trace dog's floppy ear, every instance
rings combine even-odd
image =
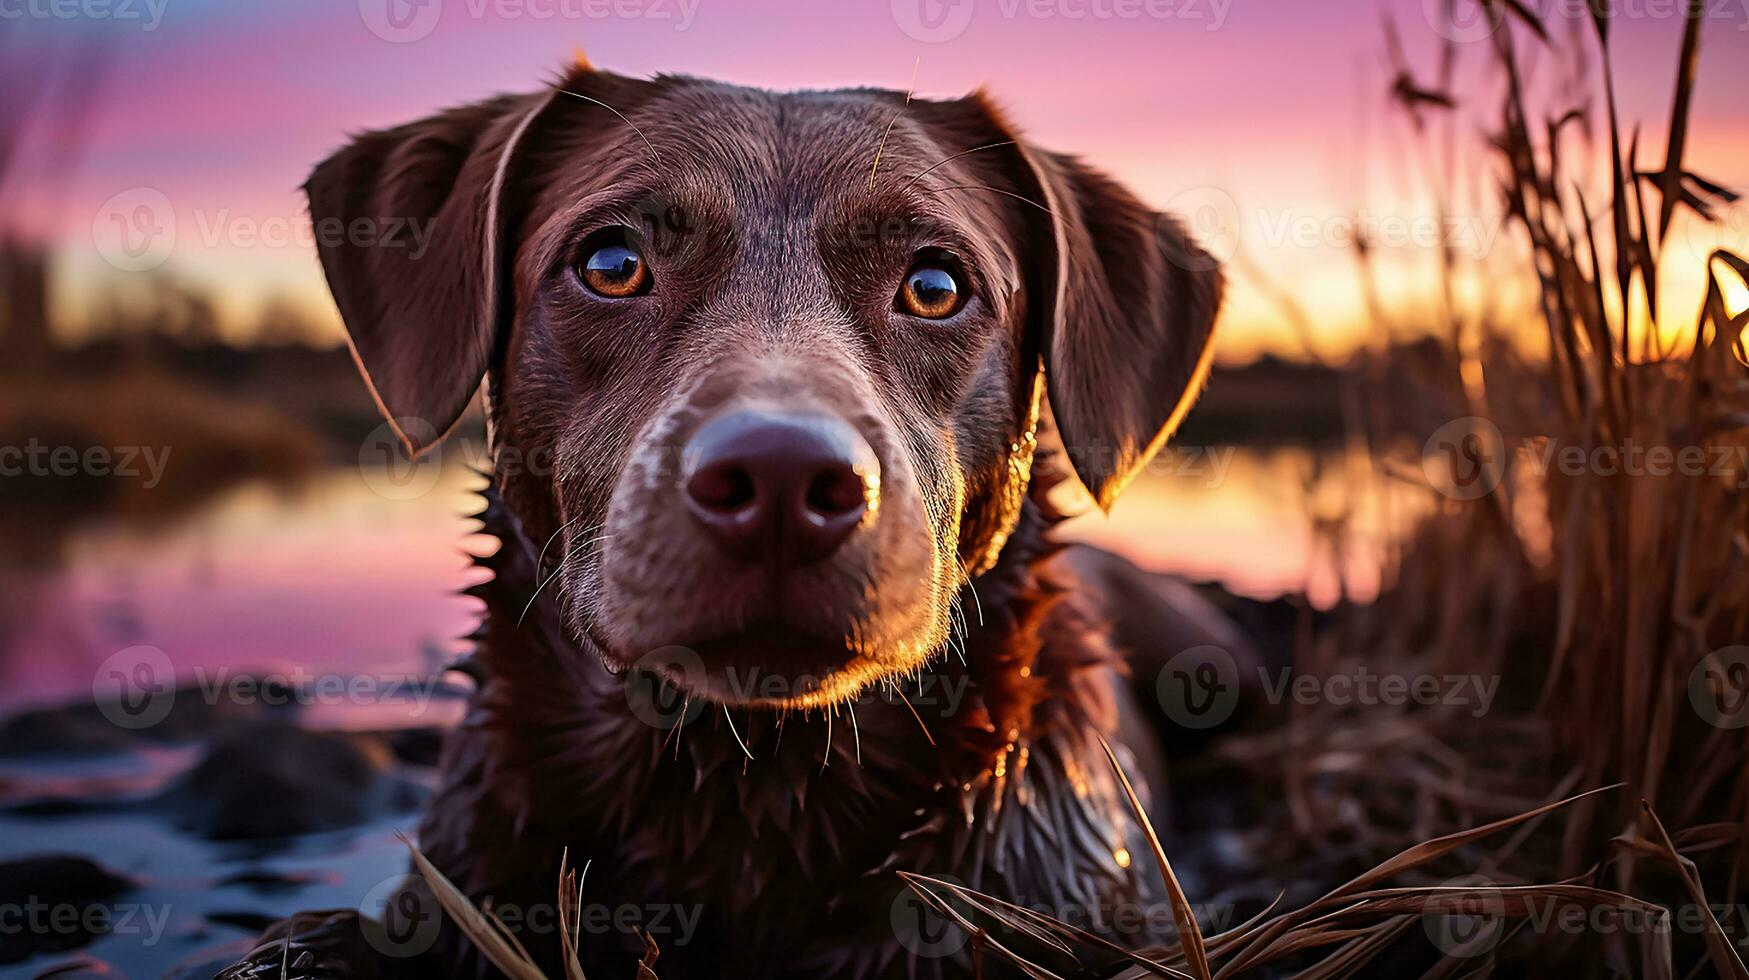
[[[485,373],[497,338],[505,278],[503,193],[506,174],[536,116],[553,100],[551,91],[533,95],[504,97],[452,110],[394,129],[363,134],[319,165],[305,185],[320,261],[349,335],[355,359],[380,408],[414,456],[438,440],[461,415]]]
[[[1084,486],[1103,509],[1109,509],[1126,484],[1167,440],[1199,394],[1208,370],[1213,330],[1224,288],[1219,263],[1197,245],[1174,216],[1156,213],[1115,182],[1071,158],[1042,151],[1016,140],[1023,194],[1042,208],[1026,208],[1035,227],[1027,260],[1034,266],[1028,280],[1037,295],[1028,299],[1044,365],[1050,405],[1071,463]]]

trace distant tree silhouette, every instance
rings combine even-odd
[[[0,344],[8,355],[0,360],[0,371],[36,369],[47,363],[52,355],[46,289],[47,258],[40,248],[19,240],[0,240]]]
[[[45,128],[39,170],[58,178],[70,172],[88,141],[92,104],[102,87],[111,62],[106,41],[96,36],[74,35],[58,43],[45,43],[41,35],[27,36],[16,20],[0,20],[0,222],[16,209],[9,207],[9,194],[17,192],[16,179],[28,129],[34,119],[52,120],[55,125]],[[0,351],[0,371],[32,371],[49,365],[54,351],[48,288],[49,260],[45,244],[23,230],[0,223]],[[39,201],[46,192],[51,197],[62,188],[52,181],[49,186],[31,188]]]

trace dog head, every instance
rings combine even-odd
[[[319,243],[320,257],[359,364],[380,406],[414,454],[441,438],[485,379],[501,487],[534,541],[549,541],[567,628],[621,666],[672,645],[694,650],[703,669],[670,673],[669,681],[715,701],[809,707],[848,699],[869,684],[919,670],[947,639],[959,585],[991,564],[1017,518],[1030,472],[1034,430],[1044,394],[1079,480],[1105,507],[1174,428],[1200,386],[1221,291],[1220,272],[1176,223],[1076,161],[1021,142],[981,95],[934,103],[880,90],[774,93],[685,78],[632,79],[580,68],[548,90],[481,103],[357,139],[318,167],[307,186],[313,219],[351,229],[413,221],[433,243],[419,254],[364,234]]]

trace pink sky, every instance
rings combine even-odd
[[[71,320],[116,273],[102,258],[92,229],[115,194],[145,187],[160,193],[173,210],[177,240],[163,268],[217,293],[226,313],[243,323],[275,292],[307,306],[335,343],[341,337],[312,254],[293,231],[304,219],[298,184],[347,132],[399,123],[448,105],[535,86],[580,48],[598,65],[631,74],[673,71],[781,88],[879,84],[944,97],[986,84],[1036,142],[1077,153],[1115,173],[1155,205],[1230,218],[1212,234],[1235,241],[1316,316],[1328,351],[1352,343],[1360,306],[1349,251],[1334,239],[1343,219],[1357,212],[1387,228],[1426,213],[1406,125],[1385,111],[1380,13],[1395,18],[1413,55],[1428,53],[1437,39],[1423,10],[1442,0],[1300,3],[1283,0],[722,0],[423,0],[317,0],[292,5],[227,0],[131,0],[140,20],[26,18],[0,24],[0,40],[24,41],[32,57],[73,52],[82,38],[103,38],[108,65],[82,156],[70,170],[45,153],[61,120],[46,120],[26,143],[26,154],[1,203],[13,224],[56,241],[58,301]],[[1690,167],[1729,186],[1749,187],[1749,0],[1712,0],[1704,27]],[[1646,160],[1659,160],[1680,25],[1677,0],[1615,0],[1618,90],[1624,119],[1646,123]],[[1222,353],[1232,360],[1292,346],[1270,307],[1241,275],[1228,309]],[[1386,257],[1387,291],[1408,301],[1422,288],[1427,251],[1406,247]],[[1696,236],[1749,251],[1749,209],[1740,203],[1721,228]],[[1472,136],[1495,99],[1493,88],[1465,87],[1462,133]],[[1480,210],[1465,233],[1504,250],[1515,237]],[[1670,309],[1693,311],[1693,271],[1676,274]],[[1578,0],[1537,0],[1563,35]],[[385,2],[412,20],[404,34],[387,27]],[[1479,63],[1485,44],[1466,44],[1465,58]]]

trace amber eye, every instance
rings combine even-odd
[[[952,261],[944,256],[932,255],[919,258],[905,275],[896,300],[896,306],[899,311],[925,319],[944,319],[958,312],[967,300],[968,292]]]
[[[647,263],[625,235],[625,229],[615,229],[598,236],[584,247],[586,257],[578,268],[578,276],[587,288],[598,295],[609,298],[625,298],[649,292],[651,277]]]

